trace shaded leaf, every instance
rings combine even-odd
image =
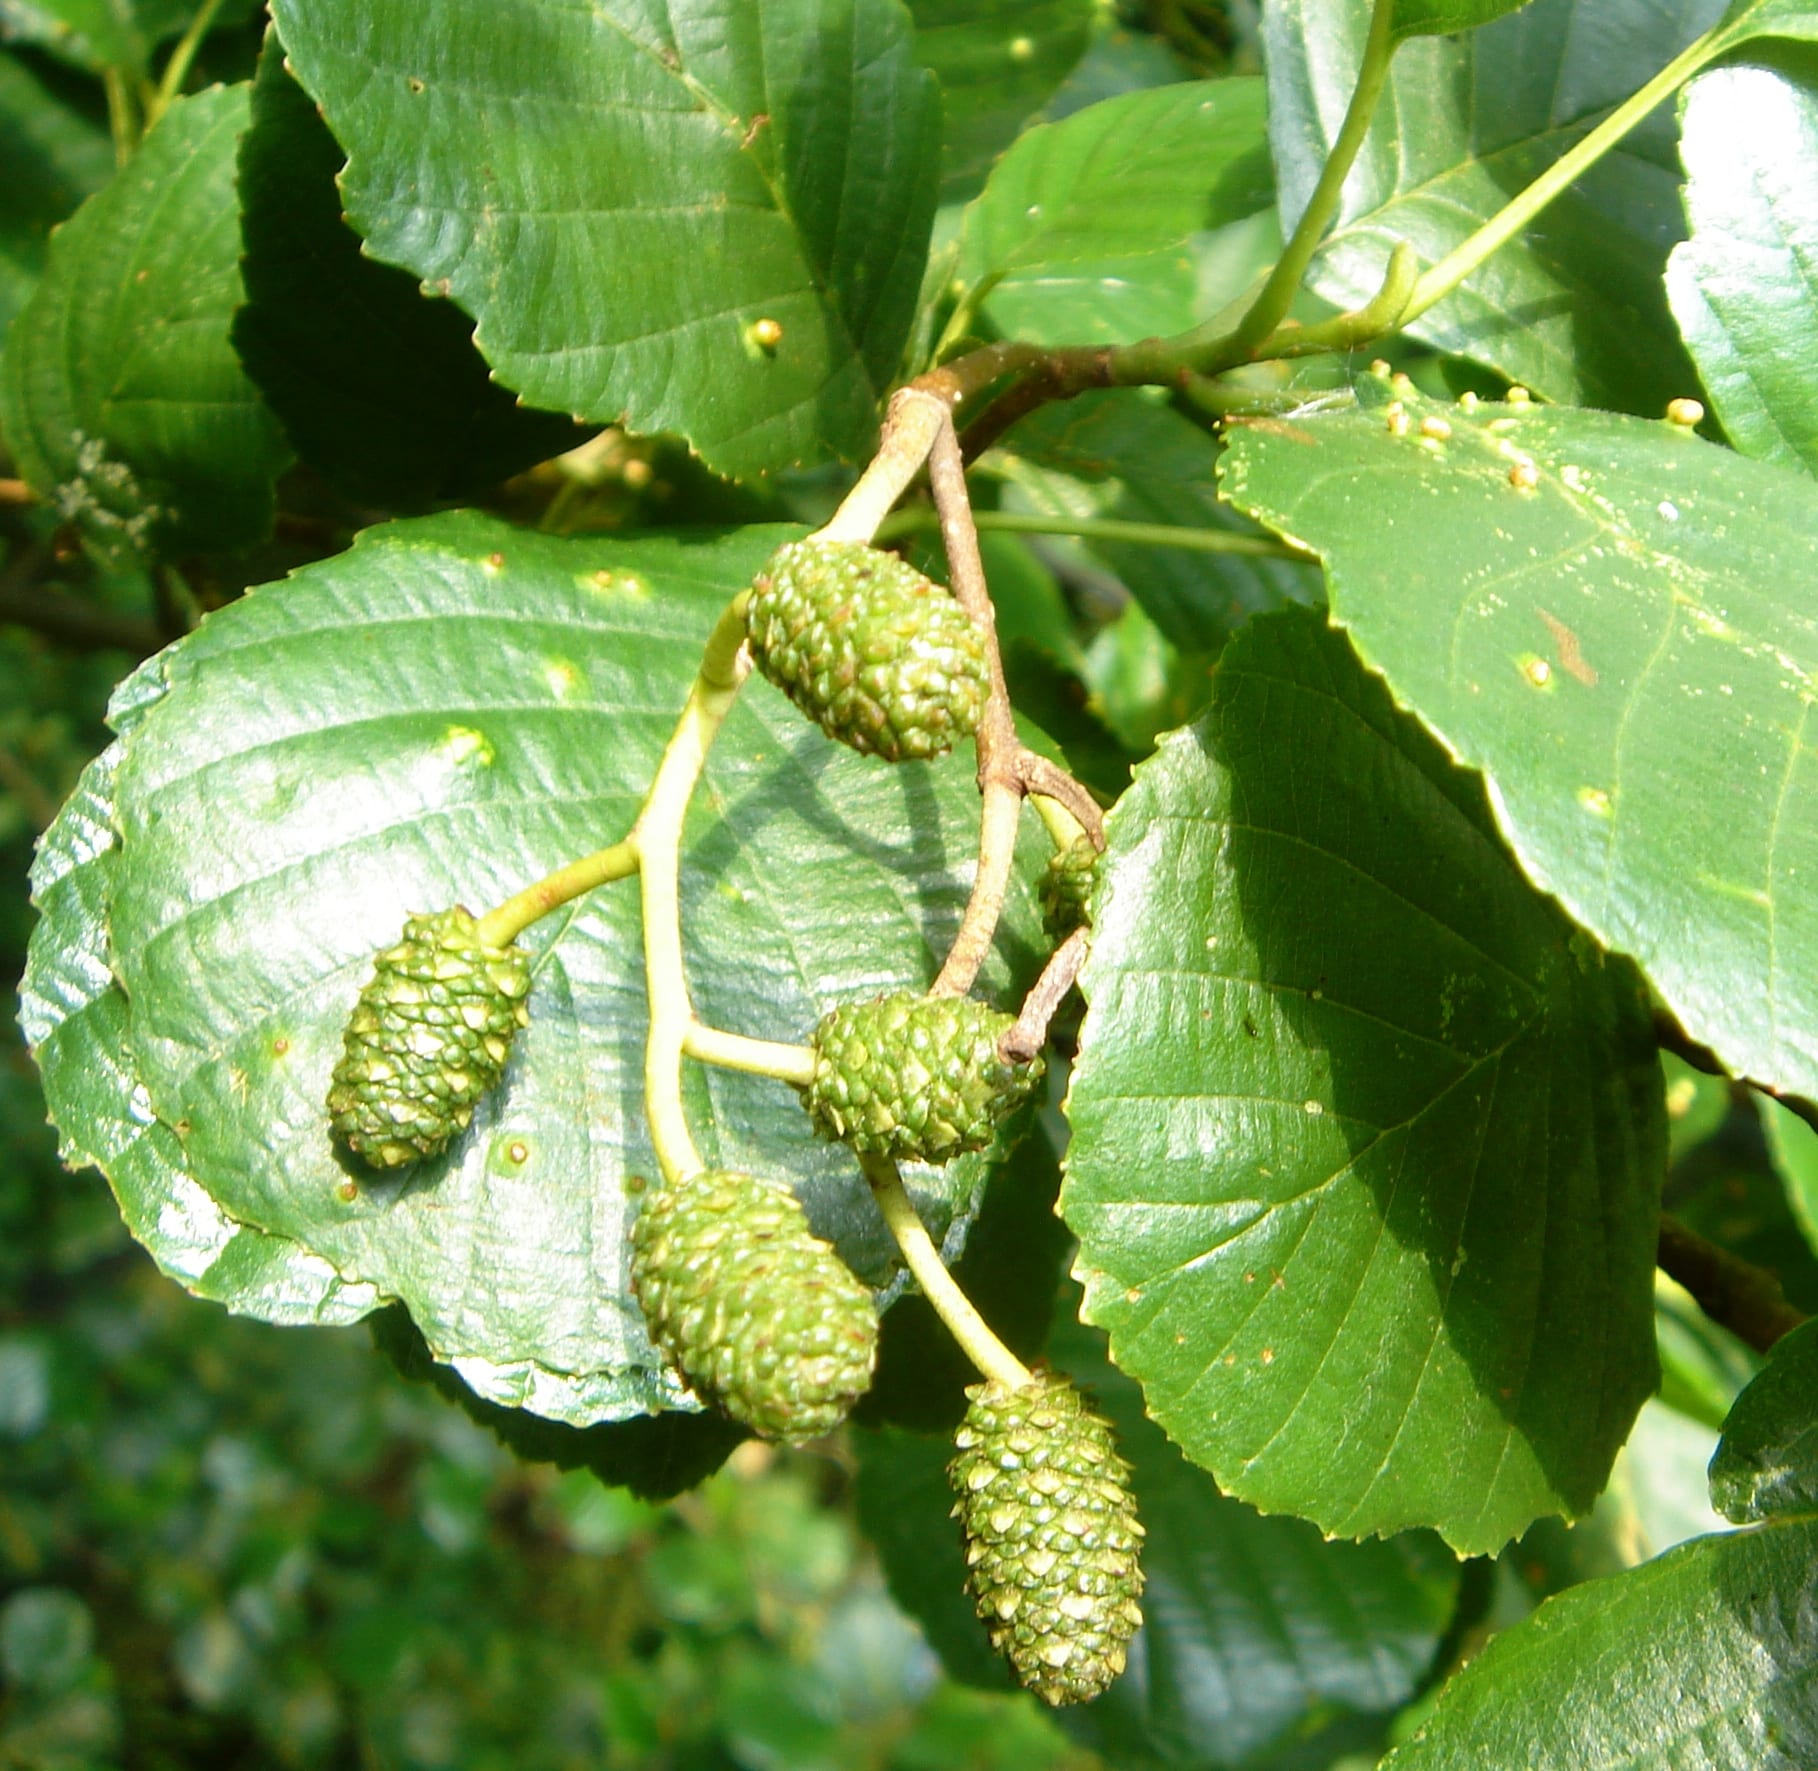
[[[198,0],[0,0],[0,44],[19,42],[49,50],[60,57],[97,73],[109,67],[141,77],[147,72],[153,46],[181,30],[198,9]]]
[[[59,85],[12,56],[0,56],[0,161],[7,169],[6,203],[0,211],[0,345],[8,327],[29,296],[42,272],[50,230],[70,215],[84,199],[103,185],[114,172],[114,156],[106,127],[79,107]]]
[[[1338,223],[1311,268],[1309,286],[1339,307],[1353,307],[1376,293],[1394,244],[1406,240],[1430,266],[1469,236],[1721,13],[1723,0],[1536,0],[1516,13],[1457,39],[1419,38],[1399,50],[1379,113],[1347,183]],[[1526,230],[1408,329],[1424,343],[1481,362],[1555,400],[1659,412],[1670,397],[1696,391],[1660,285],[1666,253],[1683,234],[1671,116],[1663,110],[1632,132]],[[1281,0],[1264,12],[1271,120],[1284,230],[1301,214],[1341,121],[1360,62],[1369,11],[1346,0]]]
[[[1703,1771],[1800,1771],[1818,1760],[1818,1708],[1811,1700],[1818,1669],[1818,1618],[1810,1576],[1818,1551],[1818,1522],[1806,1518],[1690,1542],[1632,1571],[1580,1586],[1546,1602],[1531,1618],[1505,1631],[1445,1686],[1430,1721],[1385,1761],[1385,1771],[1466,1771],[1517,1763],[1534,1771],[1578,1771],[1591,1763],[1615,1771],[1662,1771],[1695,1763]]]
[[[1784,1106],[1766,1097],[1760,1097],[1760,1111],[1775,1166],[1783,1182],[1791,1212],[1813,1253],[1818,1255],[1818,1132]]]
[[[1121,1452],[1132,1461],[1139,1514],[1144,1524],[1145,1626],[1131,1645],[1129,1668],[1100,1700],[1061,1715],[1066,1727],[1119,1767],[1158,1765],[1196,1771],[1264,1763],[1285,1743],[1393,1710],[1411,1694],[1427,1671],[1456,1600],[1460,1571],[1429,1538],[1356,1545],[1326,1542],[1305,1522],[1263,1517],[1225,1496],[1144,1417],[1140,1392],[1106,1362],[1100,1338],[1070,1319],[1077,1293],[1068,1288],[1050,1346],[1052,1361],[1086,1386],[1117,1427]],[[947,1440],[894,1431],[856,1434],[860,1464],[858,1501],[861,1523],[877,1545],[896,1598],[917,1617],[953,1677],[994,1688],[1008,1680],[963,1590],[964,1560],[944,1470],[953,1450]]]
[[[688,1414],[672,1411],[578,1428],[482,1399],[449,1366],[436,1363],[407,1312],[395,1305],[370,1317],[373,1341],[400,1374],[412,1382],[425,1383],[491,1433],[520,1461],[551,1464],[562,1470],[584,1469],[605,1484],[626,1488],[643,1499],[670,1500],[714,1473],[747,1434],[743,1427],[716,1413]]]
[[[1818,1511],[1818,1322],[1808,1322],[1777,1342],[1766,1366],[1736,1400],[1709,1470],[1712,1501],[1722,1513],[1739,1523]]]
[[[131,1003],[132,1060],[148,1111],[181,1135],[183,1162],[231,1218],[303,1244],[343,1276],[405,1301],[438,1356],[485,1396],[580,1425],[678,1401],[625,1292],[623,1240],[631,1177],[655,1173],[642,1111],[643,980],[635,887],[606,888],[526,936],[538,960],[532,1018],[504,1086],[447,1155],[397,1178],[351,1177],[329,1141],[322,1103],[346,1016],[372,960],[415,908],[496,903],[562,861],[623,833],[669,735],[711,621],[789,530],[615,544],[531,535],[470,515],[369,530],[357,548],[220,613],[130,684],[111,818],[120,838],[106,878],[110,958]],[[709,1023],[766,1037],[804,1038],[829,1001],[931,978],[961,913],[978,809],[968,761],[893,770],[830,745],[766,684],[753,683],[725,729],[698,799],[684,871],[691,982]],[[708,1161],[791,1180],[821,1230],[873,1284],[890,1279],[893,1252],[847,1153],[816,1142],[790,1090],[760,1078],[690,1069],[689,1106]],[[982,1157],[913,1182],[937,1235],[961,1236],[985,1169]],[[1003,933],[1018,974],[1034,966],[1035,908],[1019,886]],[[91,946],[89,928],[50,923],[45,948]],[[119,1117],[119,1083],[79,1077],[66,1086],[98,1089]],[[982,986],[1002,995],[1012,969],[997,961]]]
[[[911,0],[917,60],[937,76],[944,98],[943,200],[972,196],[997,157],[1068,76],[1089,46],[1096,9],[1092,0]]]
[[[349,156],[341,184],[349,214],[377,258],[403,266],[477,318],[476,341],[501,378],[536,406],[683,436],[718,473],[747,477],[828,455],[867,455],[912,317],[938,182],[939,105],[932,77],[915,67],[908,17],[892,0],[777,0],[735,9],[695,0],[657,10],[626,0],[578,10],[557,0],[530,0],[503,12],[487,0],[384,0],[352,10],[320,0],[277,0],[273,10],[293,67]],[[774,350],[758,346],[749,330],[761,318],[782,328]]]
[[[1215,471],[1220,447],[1205,431],[1169,407],[1123,392],[1104,392],[1045,408],[1016,426],[999,450],[1006,474],[1032,507],[1044,514],[1071,517],[1108,517],[1131,522],[1254,533],[1218,496]],[[1176,549],[1159,545],[1094,541],[1084,547],[1116,574],[1170,642],[1188,652],[1214,652],[1251,614],[1319,597],[1318,577],[1302,562]]]
[[[1177,84],[1107,99],[1063,120],[1029,130],[1005,153],[965,217],[955,275],[1002,333],[1047,346],[1123,341],[1183,331],[1195,321],[1198,289],[1190,242],[1195,235],[1252,214],[1268,204],[1271,188],[1261,80],[1242,78]]]
[[[1525,407],[1441,408],[1370,378],[1359,386],[1364,409],[1241,431],[1224,460],[1224,486],[1237,505],[1323,554],[1333,617],[1350,630],[1361,653],[1462,761],[1487,772],[1499,823],[1531,877],[1607,945],[1633,955],[1694,1039],[1713,1047],[1732,1071],[1794,1094],[1818,1094],[1818,903],[1801,883],[1818,869],[1818,779],[1811,740],[1818,630],[1803,583],[1818,531],[1818,492],[1808,478],[1744,459],[1671,426],[1604,414]],[[1392,393],[1403,401],[1409,434],[1397,436],[1380,408]],[[1450,440],[1419,437],[1428,418],[1445,424]]]
[[[242,360],[304,461],[355,501],[406,510],[483,488],[580,442],[586,434],[564,416],[528,409],[494,380],[472,342],[473,321],[453,304],[426,297],[410,274],[362,255],[359,237],[343,222],[336,180],[344,157],[310,100],[285,71],[276,35],[268,35],[253,88],[250,126],[239,147],[238,178],[247,301],[236,317],[232,335]]]
[[[1725,433],[1744,454],[1818,473],[1818,191],[1808,173],[1818,158],[1818,65],[1808,53],[1802,64],[1803,79],[1787,68],[1735,65],[1714,69],[1693,82],[1684,96],[1681,151],[1687,174],[1685,201],[1691,237],[1673,250],[1666,282],[1673,310]]]
[[[1113,1360],[1141,1383],[1155,1419],[1234,1496],[1350,1536],[1431,1525],[1462,1553],[1496,1549],[1541,1514],[1587,1509],[1656,1377],[1651,1279],[1665,1130],[1651,1020],[1634,968],[1605,955],[1527,883],[1496,838],[1481,780],[1455,767],[1315,614],[1296,612],[1254,620],[1221,656],[1207,717],[1165,743],[1113,811],[1084,989],[1089,1005],[1067,1107],[1074,1132],[1061,1208],[1079,1237],[1087,1317],[1110,1330]]]
[[[25,479],[107,559],[231,547],[256,541],[271,527],[273,479],[287,458],[281,435],[233,353],[228,329],[242,293],[233,173],[234,145],[248,118],[248,91],[244,86],[208,90],[172,104],[129,164],[60,230],[51,244],[43,279],[14,324],[0,378],[0,421]]]

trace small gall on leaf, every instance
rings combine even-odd
[[[1442,417],[1435,415],[1428,415],[1421,420],[1420,431],[1422,436],[1433,440],[1444,441],[1450,439],[1453,433],[1450,423]]]
[[[774,318],[762,317],[753,321],[746,329],[746,338],[749,345],[766,356],[774,355],[783,341],[784,331],[782,324]]]
[[[1538,484],[1540,476],[1539,471],[1533,460],[1524,457],[1513,462],[1509,470],[1508,476],[1509,484],[1519,490],[1533,490]]]
[[[1668,424],[1687,429],[1694,429],[1705,418],[1705,409],[1701,402],[1691,398],[1679,397],[1668,402],[1665,411],[1665,419]]]
[[[1521,384],[1514,384],[1509,387],[1505,396],[1505,403],[1512,407],[1529,407],[1533,402],[1530,390]]]

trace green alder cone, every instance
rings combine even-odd
[[[1127,1644],[1141,1624],[1140,1526],[1126,1463],[1117,1453],[1112,1429],[1064,1375],[1042,1374],[1016,1388],[994,1380],[968,1388],[970,1403],[948,1472],[966,1539],[968,1586],[995,1648],[1007,1657],[1020,1682],[1052,1706],[1089,1701],[1124,1671]]]
[[[1082,835],[1052,857],[1038,882],[1037,893],[1042,910],[1045,932],[1058,943],[1078,928],[1090,926],[1089,901],[1096,878],[1099,851],[1090,837]]]
[[[761,672],[829,735],[861,752],[891,761],[937,759],[975,731],[990,686],[983,633],[951,595],[895,556],[863,544],[808,540],[783,546],[754,581],[747,619],[752,656]]]
[[[482,943],[473,914],[458,907],[408,918],[402,940],[376,957],[374,975],[362,991],[347,1027],[327,1100],[333,1131],[343,1145],[375,1168],[396,1168],[439,1153],[470,1123],[477,1103],[501,1080],[516,1033],[529,1022],[530,955],[516,945],[500,948]]]
[[[631,1281],[652,1339],[700,1393],[765,1438],[794,1444],[817,1438],[839,1425],[872,1382],[879,1322],[871,1293],[846,1267],[830,1244],[814,1235],[794,1195],[735,1171],[709,1171],[658,1187],[648,1195],[632,1227]]]
[[[1014,1018],[969,998],[931,998],[906,991],[832,1009],[822,1018],[810,1042],[815,1061],[814,1076],[800,1093],[819,1134],[846,1143],[861,1154],[942,1163],[960,1154],[984,1149],[993,1141],[998,1124],[1026,1099],[1044,1071],[1041,1057],[1015,1064],[999,1056],[998,1045]]]

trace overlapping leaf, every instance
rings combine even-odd
[[[491,375],[473,344],[471,319],[451,303],[426,297],[408,273],[363,256],[358,236],[344,223],[335,181],[344,157],[307,97],[283,69],[281,44],[269,36],[253,89],[250,126],[239,147],[238,175],[247,301],[234,323],[234,346],[304,461],[355,500],[391,509],[410,509],[479,489],[572,446],[586,435],[563,416],[524,408]]]
[[[695,0],[656,9],[628,0],[587,8],[536,0],[502,10],[488,0],[385,0],[355,8],[320,0],[277,0],[273,10],[293,67],[350,157],[342,186],[350,216],[376,257],[405,267],[477,318],[477,342],[502,379],[534,405],[684,436],[719,473],[761,475],[801,460],[866,454],[911,321],[938,183],[939,105],[931,77],[915,67],[909,20],[894,0],[773,0],[736,8]],[[752,331],[761,319],[781,329],[767,344]]]
[[[1530,0],[1398,0],[1394,10],[1393,33],[1397,40],[1416,35],[1451,34],[1476,28],[1530,3]]]
[[[674,1401],[624,1290],[623,1239],[632,1176],[654,1173],[642,1111],[643,985],[636,888],[606,889],[526,937],[538,955],[533,1017],[505,1086],[449,1155],[398,1180],[350,1176],[328,1139],[322,1101],[347,1012],[371,961],[411,910],[463,901],[480,908],[625,830],[660,754],[715,614],[780,539],[764,529],[713,541],[570,542],[454,515],[370,532],[358,547],[224,612],[129,684],[110,792],[63,846],[82,854],[103,817],[119,838],[92,866],[41,881],[47,915],[36,945],[34,1030],[60,1117],[80,1152],[112,1168],[130,1127],[150,1138],[161,1162],[128,1178],[155,1243],[194,1181],[227,1219],[308,1251],[364,1299],[403,1298],[435,1352],[485,1395],[580,1424]],[[684,885],[694,999],[710,1023],[766,1037],[803,1038],[828,1001],[928,978],[959,918],[977,801],[966,762],[891,770],[830,745],[765,684],[749,690],[716,750],[693,822]],[[790,1182],[861,1273],[887,1278],[890,1245],[845,1153],[815,1142],[790,1091],[763,1079],[690,1070],[690,1105],[707,1158]],[[916,1183],[936,1230],[963,1221],[984,1171],[978,1159]],[[1021,970],[1033,964],[1034,909],[1019,891],[1005,937]],[[97,1042],[125,1034],[111,1066],[89,1068]]]
[[[1803,1771],[1818,1759],[1818,1615],[1810,1574],[1818,1559],[1818,1522],[1807,1515],[1747,1531],[1697,1539],[1630,1572],[1587,1584],[1548,1601],[1529,1619],[1505,1631],[1447,1684],[1430,1719],[1412,1741],[1385,1760],[1385,1771],[1483,1771],[1483,1767],[1519,1764],[1531,1771],[1581,1771],[1590,1764],[1622,1771],[1667,1771],[1696,1764],[1703,1771]]]
[[[1538,1516],[1588,1507],[1654,1380],[1652,1273],[1665,1132],[1651,1022],[1634,968],[1606,956],[1525,881],[1495,835],[1481,780],[1456,768],[1314,613],[1257,618],[1222,654],[1207,717],[1166,742],[1114,811],[1084,989],[1090,1004],[1067,1106],[1074,1133],[1061,1209],[1078,1236],[1088,1318],[1110,1330],[1113,1359],[1143,1385],[1149,1412],[1229,1493],[1349,1536],[1431,1525],[1462,1551],[1494,1550]]]
[[[0,345],[8,327],[36,285],[43,266],[49,232],[113,174],[114,158],[106,129],[45,78],[14,57],[0,58],[0,160],[7,168],[6,202],[0,212]]]
[[[1723,1436],[1710,1467],[1711,1499],[1729,1517],[1740,1522],[1818,1511],[1818,1323],[1809,1322],[1777,1342],[1767,1366],[1739,1396],[1724,1427]]]
[[[1126,393],[1104,393],[1046,408],[1018,425],[1002,446],[1005,471],[1034,508],[1049,516],[1110,518],[1149,524],[1242,532],[1246,528],[1216,494],[1217,443],[1200,428],[1169,408]],[[1250,614],[1317,596],[1317,582],[1307,566],[1293,561],[1104,541],[1087,544],[1121,580],[1170,642],[1190,652],[1214,652]]]
[[[181,30],[198,8],[196,0],[0,0],[0,43],[17,41],[39,47],[95,72],[109,68],[144,77],[155,44]]]
[[[1141,1395],[1104,1358],[1101,1339],[1061,1312],[1050,1347],[1052,1361],[1085,1385],[1116,1425],[1144,1524],[1145,1625],[1131,1646],[1129,1669],[1104,1697],[1062,1719],[1110,1764],[1211,1771],[1269,1762],[1289,1739],[1352,1730],[1368,1739],[1369,1720],[1406,1701],[1426,1673],[1457,1596],[1457,1566],[1430,1538],[1358,1545],[1326,1542],[1305,1522],[1267,1518],[1224,1496],[1144,1416]],[[860,1435],[860,1519],[878,1546],[896,1598],[916,1615],[953,1677],[991,1688],[1008,1682],[963,1589],[964,1561],[943,1469],[953,1450],[946,1440],[892,1432]]]
[[[998,155],[1071,72],[1091,42],[1094,0],[912,0],[918,61],[937,75],[944,97],[943,198],[948,201],[973,195]]]
[[[1381,108],[1347,185],[1338,224],[1312,267],[1311,287],[1343,308],[1363,302],[1379,287],[1393,245],[1405,239],[1430,266],[1477,229],[1723,11],[1723,0],[1537,0],[1519,11],[1456,39],[1424,38],[1399,50]],[[1658,413],[1670,397],[1696,390],[1660,286],[1666,254],[1682,233],[1671,115],[1663,111],[1632,133],[1525,231],[1410,328],[1421,339],[1482,362],[1554,399]],[[1265,12],[1272,133],[1285,227],[1300,215],[1340,124],[1360,63],[1369,10],[1345,0],[1280,0]]]
[[[1691,237],[1673,250],[1666,283],[1676,318],[1729,439],[1745,454],[1818,473],[1818,189],[1809,175],[1818,153],[1818,61],[1807,55],[1805,79],[1782,67],[1735,65],[1714,69],[1692,83],[1685,96],[1681,150],[1688,175],[1684,194]]]
[[[1441,409],[1407,394],[1400,417],[1383,412],[1393,390],[1368,380],[1363,409],[1242,431],[1224,459],[1224,485],[1236,504],[1322,553],[1332,608],[1367,660],[1461,759],[1489,775],[1499,822],[1532,878],[1608,945],[1634,955],[1694,1038],[1713,1046],[1734,1071],[1793,1094],[1818,1096],[1818,902],[1804,884],[1818,867],[1818,778],[1812,742],[1818,623],[1806,586],[1818,532],[1818,490],[1806,476],[1750,461],[1661,423],[1540,407]],[[1448,436],[1420,435],[1431,420]]]
[[[1006,152],[965,217],[955,275],[1004,334],[1051,346],[1122,341],[1183,331],[1198,319],[1196,267],[1187,246],[1195,235],[1253,214],[1268,204],[1271,190],[1261,80],[1236,78],[1165,86],[1105,100],[1056,123],[1029,130]]]
[[[0,422],[26,480],[105,555],[121,558],[243,544],[260,538],[271,526],[273,478],[287,457],[281,434],[234,355],[228,329],[242,295],[233,172],[235,142],[248,118],[246,87],[209,89],[173,104],[119,175],[85,205],[52,241],[43,280],[14,324],[0,378]]]

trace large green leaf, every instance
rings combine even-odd
[[[1249,530],[1218,496],[1215,471],[1220,447],[1204,430],[1170,408],[1126,392],[1089,393],[1062,405],[1048,406],[1014,427],[997,458],[1027,504],[1044,515],[1111,518],[1131,522],[1243,532]],[[1170,642],[1189,652],[1214,652],[1252,613],[1318,597],[1317,577],[1302,563],[1132,543],[1093,542],[1085,548],[1116,574]]]
[[[86,203],[52,240],[44,277],[12,329],[0,375],[0,422],[25,479],[108,558],[233,546],[257,540],[272,523],[272,480],[287,458],[281,434],[233,352],[228,329],[242,293],[233,176],[235,143],[249,116],[247,87],[213,88],[173,104],[120,175]]]
[[[114,169],[114,157],[106,128],[78,107],[57,85],[14,57],[0,55],[0,161],[7,169],[6,199],[0,211],[0,342],[37,282],[43,267],[50,230],[69,216],[81,201],[107,181]]]
[[[745,477],[831,454],[867,455],[912,317],[938,183],[939,107],[932,77],[915,67],[909,20],[895,0],[770,0],[729,9],[713,0],[680,0],[661,8],[624,0],[579,9],[560,0],[384,0],[354,8],[323,0],[276,0],[273,9],[292,64],[350,157],[341,183],[350,217],[379,259],[403,265],[477,318],[477,342],[502,379],[536,405],[685,437],[718,472]],[[752,341],[760,318],[782,329],[771,348]]]
[[[1375,292],[1394,244],[1405,240],[1431,265],[1477,229],[1721,13],[1722,0],[1537,0],[1517,13],[1456,39],[1424,38],[1401,47],[1380,112],[1348,181],[1338,224],[1314,264],[1309,283],[1319,294],[1347,308]],[[1657,413],[1673,395],[1696,391],[1660,285],[1666,253],[1682,233],[1671,116],[1663,111],[1634,132],[1455,292],[1412,324],[1412,334],[1444,350],[1471,357],[1553,399]],[[1273,139],[1284,227],[1299,217],[1338,129],[1361,58],[1369,10],[1348,0],[1277,0],[1264,11]]]
[[[134,681],[109,813],[119,843],[104,874],[110,959],[130,1002],[131,1060],[146,1111],[181,1138],[181,1162],[231,1219],[303,1245],[346,1279],[406,1302],[434,1351],[486,1396],[582,1424],[676,1401],[625,1291],[623,1235],[630,1177],[654,1173],[642,1107],[643,976],[636,887],[606,888],[526,937],[538,956],[534,1011],[506,1084],[448,1155],[397,1180],[366,1176],[350,1200],[321,1106],[345,1019],[376,949],[394,939],[407,911],[461,901],[480,909],[626,829],[680,707],[711,620],[787,531],[609,544],[525,534],[486,518],[453,515],[369,531],[355,549],[222,612]],[[930,978],[962,911],[978,807],[968,760],[893,770],[830,744],[761,681],[746,693],[715,750],[692,822],[683,879],[691,982],[703,1018],[742,1033],[801,1040],[830,1001]],[[689,1104],[707,1160],[789,1180],[854,1267],[879,1284],[893,1271],[889,1240],[846,1152],[815,1141],[790,1090],[760,1078],[690,1068]],[[937,1235],[961,1234],[986,1168],[981,1157],[912,1182]],[[1034,907],[1020,886],[986,987],[998,992],[1036,962]],[[92,929],[52,919],[40,945],[92,951]],[[100,1117],[123,1115],[114,1077],[71,1077],[65,1087],[104,1094]]]
[[[1800,62],[1801,77],[1785,67],[1734,65],[1715,69],[1692,83],[1684,98],[1681,150],[1687,173],[1685,197],[1691,237],[1673,251],[1666,282],[1674,312],[1725,431],[1744,454],[1818,472],[1818,183],[1810,175],[1818,160],[1818,62],[1808,50]]]
[[[915,22],[917,60],[936,74],[944,96],[945,119],[942,194],[946,201],[973,195],[995,159],[1068,76],[1089,46],[1096,9],[1093,0],[911,0],[910,9]]]
[[[1101,1339],[1061,1311],[1049,1350],[1054,1363],[1088,1387],[1116,1425],[1144,1523],[1145,1625],[1131,1646],[1129,1669],[1104,1697],[1062,1719],[1120,1771],[1153,1765],[1193,1771],[1266,1763],[1284,1745],[1390,1711],[1408,1698],[1426,1674],[1457,1597],[1458,1566],[1429,1538],[1357,1545],[1327,1542],[1304,1521],[1266,1518],[1226,1497],[1145,1418],[1140,1393],[1105,1360]],[[953,1677],[999,1687],[1008,1680],[963,1590],[964,1558],[944,1473],[950,1442],[893,1431],[858,1434],[860,1519],[879,1550],[895,1596],[917,1617]]]
[[[1710,1468],[1711,1498],[1723,1513],[1739,1522],[1818,1510],[1818,1322],[1808,1322],[1778,1342],[1765,1369],[1743,1390],[1732,1410]]]
[[[235,320],[233,337],[240,356],[304,461],[358,502],[408,509],[484,487],[577,444],[585,436],[564,416],[527,409],[494,380],[472,343],[472,320],[452,303],[425,296],[408,273],[362,255],[359,238],[344,222],[335,181],[344,157],[308,98],[284,70],[281,46],[269,35],[253,88],[250,128],[240,144],[238,177],[247,301]]]
[[[345,1283],[329,1262],[292,1242],[231,1221],[190,1173],[178,1138],[152,1111],[136,1072],[126,999],[110,970],[106,926],[108,880],[118,855],[113,818],[113,786],[122,746],[118,742],[92,764],[41,843],[33,872],[34,897],[44,917],[33,940],[22,989],[21,1025],[40,1065],[47,1108],[62,1133],[61,1154],[70,1166],[92,1164],[106,1173],[128,1227],[165,1273],[196,1293],[239,1311],[280,1322],[343,1322],[358,1319],[379,1301],[372,1287]]]
[[[1628,1573],[1589,1583],[1548,1601],[1532,1617],[1504,1632],[1444,1688],[1430,1721],[1385,1762],[1385,1771],[1474,1771],[1517,1765],[1535,1771],[1805,1771],[1818,1760],[1818,1606],[1813,1606],[1812,1569],[1818,1562],[1818,1521],[1808,1515],[1747,1531],[1697,1539]]]
[[[1197,275],[1189,244],[1196,235],[1255,213],[1269,202],[1271,185],[1264,125],[1264,91],[1260,79],[1238,78],[1173,85],[1107,99],[1056,123],[1030,129],[1005,153],[965,217],[955,277],[978,297],[985,289],[984,311],[1003,334],[1049,345],[1121,342],[1185,330],[1197,318]]]
[[[1654,1379],[1652,1272],[1666,1129],[1650,1017],[1634,968],[1607,956],[1530,886],[1497,840],[1481,780],[1455,767],[1316,614],[1300,611],[1254,620],[1222,654],[1207,717],[1166,741],[1113,812],[1084,989],[1089,1005],[1067,1107],[1074,1131],[1061,1209],[1078,1236],[1088,1318],[1109,1329],[1115,1362],[1142,1383],[1154,1419],[1232,1495],[1349,1536],[1432,1525],[1462,1552],[1494,1550],[1540,1515],[1588,1508]]]
[[[1713,1047],[1734,1071],[1793,1094],[1818,1095],[1818,902],[1802,884],[1818,867],[1818,779],[1811,740],[1818,625],[1805,585],[1818,532],[1818,490],[1807,477],[1747,460],[1663,423],[1535,406],[1443,410],[1406,393],[1401,416],[1383,414],[1393,389],[1367,378],[1360,409],[1237,434],[1222,469],[1233,502],[1324,556],[1332,609],[1367,660],[1462,760],[1489,775],[1499,822],[1532,878],[1608,945],[1634,955],[1693,1037]],[[1429,419],[1448,427],[1447,441],[1418,434]]]

